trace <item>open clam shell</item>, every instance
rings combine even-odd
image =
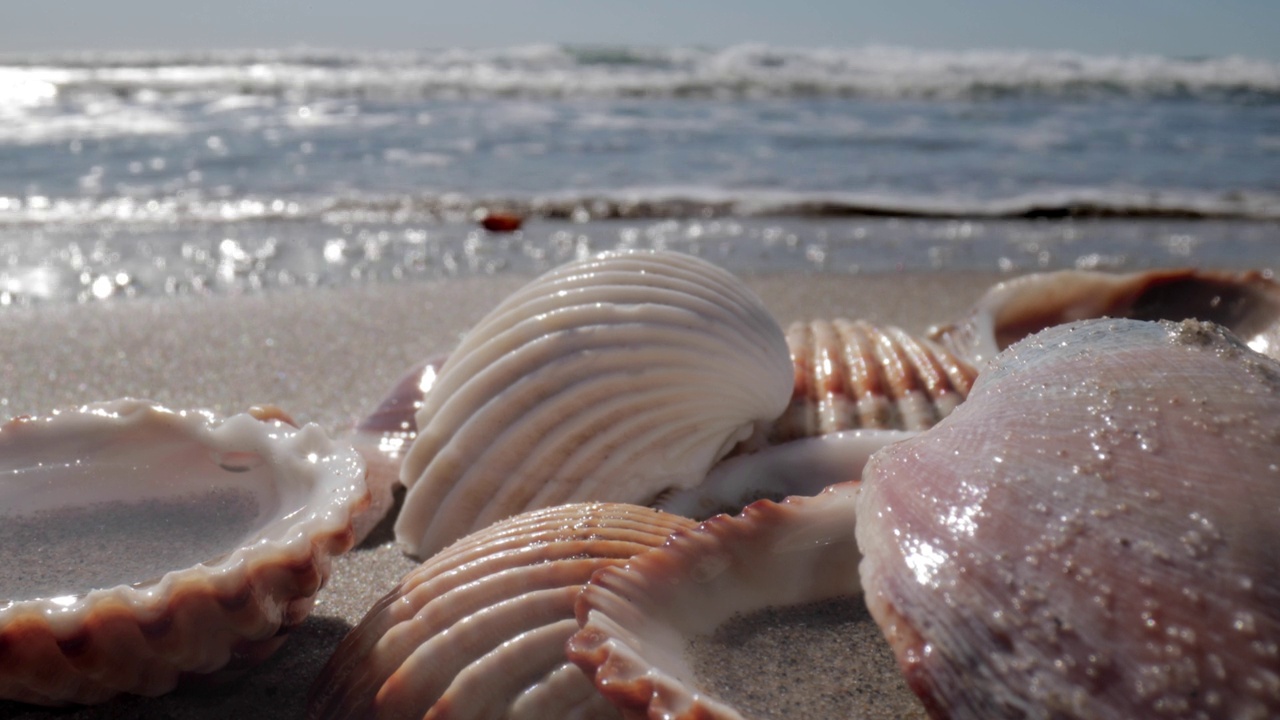
[[[306,616],[328,575],[331,556],[351,547],[351,514],[368,501],[362,461],[352,450],[334,445],[317,426],[292,427],[277,413],[237,415],[220,422],[205,413],[172,411],[143,401],[119,400],[7,423],[0,430],[0,604],[0,697],[38,704],[97,703],[123,692],[154,696],[169,691],[184,677],[229,674],[265,659]]]
[[[631,718],[719,718],[741,720],[742,715],[729,699],[717,697],[701,685],[687,653],[691,637],[709,635],[730,617],[772,606],[786,606],[860,593],[857,567],[861,557],[854,542],[853,518],[857,483],[840,483],[813,497],[792,497],[780,503],[762,501],[749,505],[739,516],[715,516],[693,529],[675,533],[663,546],[633,558],[624,566],[605,569],[593,576],[578,598],[576,611],[581,628],[568,643],[568,656],[593,678],[597,688]]]
[[[313,718],[460,718],[464,717],[549,718],[617,718],[617,711],[595,692],[590,682],[564,655],[564,641],[578,629],[572,606],[581,588],[595,570],[621,564],[637,553],[660,545],[672,531],[693,527],[693,521],[643,507],[611,503],[589,503],[558,506],[517,515],[468,536],[439,553],[408,574],[393,591],[381,599],[343,641],[315,683],[308,715]]]
[[[1170,269],[1120,274],[1086,271],[1064,271],[1026,275],[992,287],[960,321],[931,329],[930,336],[978,367],[1018,340],[1052,326],[1090,318],[1115,317],[1143,320],[1171,320],[1196,319],[1221,324],[1240,337],[1255,351],[1280,359],[1280,287],[1269,275],[1256,271],[1238,273],[1193,269]]]
[[[585,500],[646,503],[663,489],[697,484],[715,462],[754,431],[756,422],[772,420],[785,409],[792,390],[793,371],[783,333],[755,295],[738,278],[702,260],[675,252],[610,253],[555,269],[509,297],[472,330],[443,366],[417,417],[420,430],[404,460],[400,478],[409,490],[396,525],[397,539],[413,554],[426,557],[462,535],[527,509]]]

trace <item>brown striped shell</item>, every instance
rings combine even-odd
[[[794,394],[787,409],[770,430],[769,445],[797,439],[856,429],[925,430],[950,413],[965,398],[977,373],[973,367],[934,341],[916,338],[894,326],[878,326],[863,320],[834,319],[792,323],[786,334],[795,372]]]
[[[617,712],[593,690],[590,681],[564,657],[564,642],[578,629],[573,606],[583,584],[598,569],[622,564],[637,553],[658,546],[673,532],[695,525],[687,519],[639,506],[611,503],[568,504],[524,513],[467,536],[423,563],[381,599],[340,645],[314,685],[308,713],[309,718],[468,718],[472,717],[543,718],[617,718]]]

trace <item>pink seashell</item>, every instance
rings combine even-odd
[[[0,580],[0,697],[38,704],[99,703],[121,693],[160,695],[188,677],[221,679],[262,661],[283,643],[289,629],[303,621],[329,573],[330,557],[352,546],[351,515],[368,501],[359,456],[334,444],[315,426],[292,428],[283,414],[272,407],[218,421],[202,412],[176,412],[138,400],[116,400],[36,418],[18,418],[0,428],[0,503],[4,518]]]
[[[856,525],[868,606],[897,653],[909,682],[937,718],[997,718],[1280,717],[1280,486],[1280,362],[1251,351],[1237,338],[1212,324],[1096,320],[1054,327],[1011,346],[983,370],[967,402],[932,430],[878,452],[866,467]]]
[[[564,657],[564,643],[577,629],[572,607],[581,587],[596,569],[622,564],[634,554],[661,544],[671,532],[694,526],[690,520],[646,508],[610,503],[562,505],[517,515],[463,538],[410,572],[394,590],[380,600],[341,644],[314,685],[309,718],[472,717],[547,718],[616,718],[618,713],[593,690],[588,679]]]

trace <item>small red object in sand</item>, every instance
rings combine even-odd
[[[487,230],[491,232],[513,232],[520,229],[524,219],[518,215],[510,213],[490,213],[481,220],[481,225]]]

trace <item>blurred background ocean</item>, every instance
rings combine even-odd
[[[103,300],[123,296],[253,292],[266,288],[388,282],[423,277],[538,271],[583,254],[615,247],[666,247],[694,252],[741,272],[808,270],[843,273],[930,270],[1028,270],[1072,267],[1129,268],[1190,264],[1272,269],[1280,264],[1280,62],[1234,56],[1190,58],[1039,51],[929,51],[886,46],[803,48],[748,43],[717,48],[537,44],[484,50],[458,48],[407,52],[261,51],[14,53],[0,55],[0,305]],[[516,234],[489,233],[477,221],[498,210],[526,218]]]

